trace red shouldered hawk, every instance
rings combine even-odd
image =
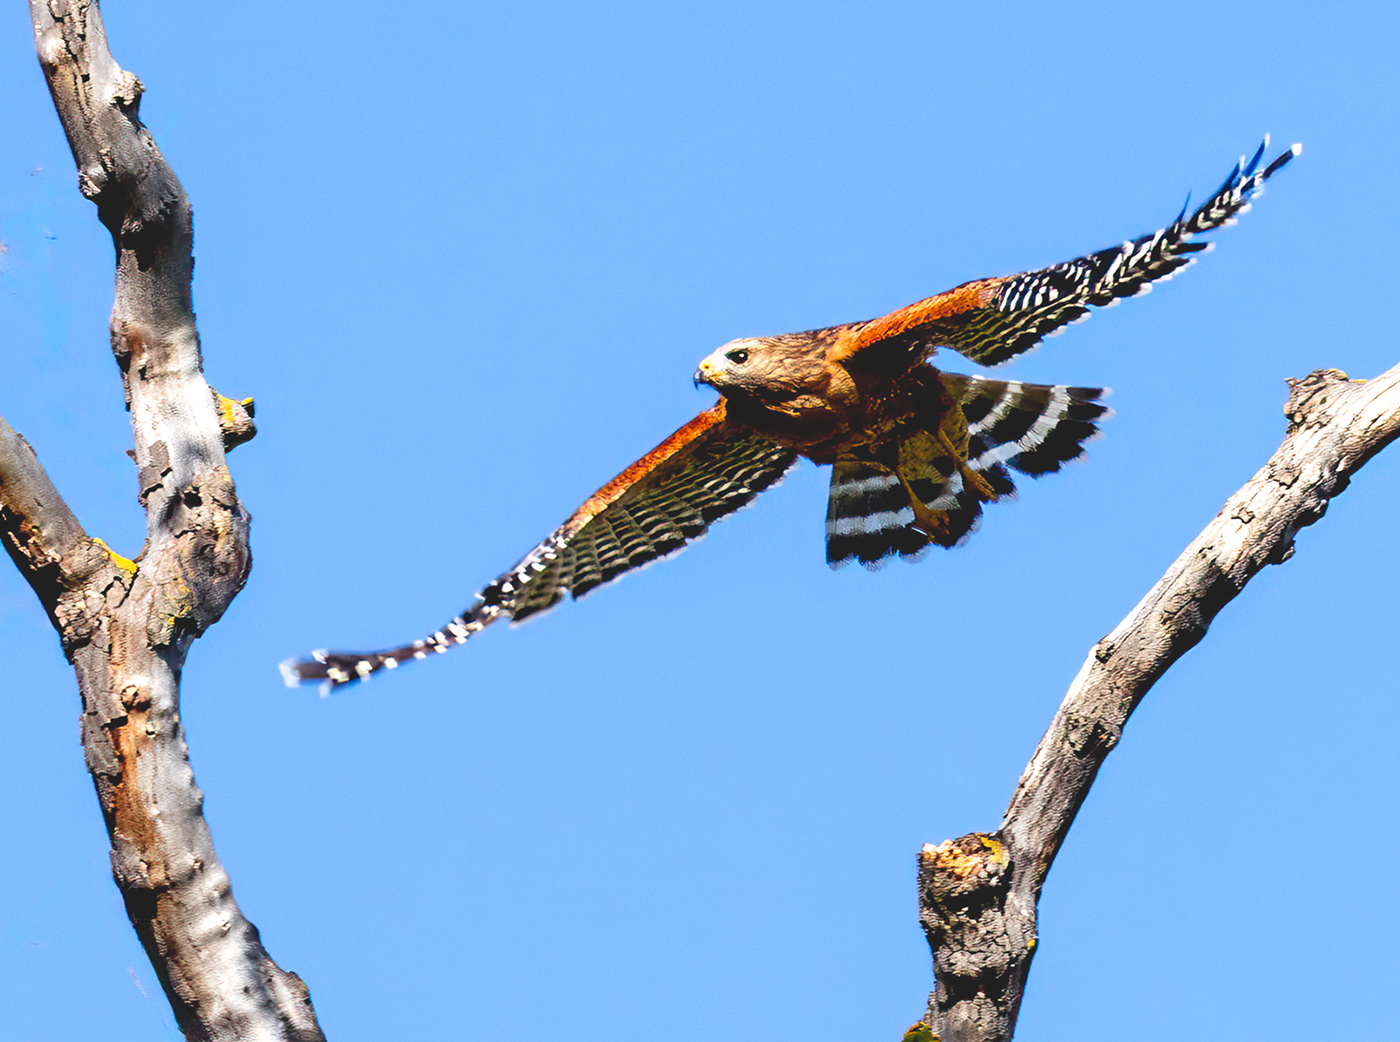
[[[1015,487],[1009,471],[1038,477],[1077,457],[1105,414],[1102,389],[1028,384],[942,372],[926,362],[939,347],[948,347],[983,365],[1002,363],[1099,307],[1145,292],[1210,247],[1193,236],[1233,222],[1268,178],[1302,150],[1296,145],[1259,170],[1267,139],[1251,159],[1242,158],[1217,192],[1198,210],[1149,235],[1047,268],[967,283],[876,319],[806,332],[731,341],[701,361],[694,379],[719,391],[720,399],[591,496],[548,538],[477,594],[475,603],[442,629],[409,645],[371,653],[316,652],[311,660],[289,660],[280,667],[289,684],[316,679],[335,687],[446,649],[505,617],[518,621],[683,547],[776,482],[802,457],[833,468],[826,526],[827,561],[834,567],[852,559],[874,567],[891,555],[915,558],[932,545],[951,547],[969,535],[985,505],[1010,495]]]

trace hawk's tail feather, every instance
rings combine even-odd
[[[826,558],[829,565],[839,567],[854,559],[873,569],[882,566],[886,558],[895,554],[912,561],[922,556],[931,544],[929,536],[913,526],[915,518],[910,498],[897,475],[877,465],[851,461],[838,461],[833,466],[826,525]]]
[[[1064,463],[1081,457],[1086,443],[1099,433],[1097,424],[1113,414],[1100,400],[1108,395],[1108,389],[1027,384],[1016,381],[997,381],[943,372],[942,379],[962,408],[968,422],[968,466],[975,471],[984,471],[1002,463],[1021,473],[1036,477],[1059,470]]]
[[[1083,444],[1098,433],[1097,423],[1112,414],[1099,400],[1108,393],[1102,388],[1038,385],[943,373],[938,375],[966,421],[966,445],[953,446],[935,433],[915,430],[902,436],[894,469],[872,461],[840,461],[834,465],[827,519],[827,562],[835,568],[853,559],[877,569],[892,555],[916,560],[932,545],[952,547],[966,540],[978,525],[983,504],[1015,496],[1016,488],[1010,470],[1033,476],[1054,472],[1083,453]]]

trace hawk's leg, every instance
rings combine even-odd
[[[984,502],[995,502],[1000,496],[984,476],[970,468],[967,461],[967,451],[965,446],[960,450],[954,447],[945,430],[940,429],[937,434],[940,444],[956,462],[965,487],[976,491]]]
[[[903,474],[897,474],[899,480],[908,496],[914,515],[913,527],[919,529],[941,543],[949,537],[949,529],[946,512],[933,510],[926,506]]]
[[[915,489],[904,467],[899,467],[894,471],[907,496],[914,515],[913,526],[946,546],[953,537],[948,510],[933,508]],[[985,477],[972,469],[967,463],[965,450],[955,446],[945,430],[940,428],[930,433],[941,452],[940,459],[946,459],[960,477],[963,490],[972,494],[978,502],[995,502],[1000,496]]]

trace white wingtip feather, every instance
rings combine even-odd
[[[298,677],[294,668],[298,660],[295,658],[289,658],[279,663],[278,669],[287,687],[296,688],[300,685],[300,678]]]

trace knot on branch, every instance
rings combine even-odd
[[[145,89],[140,79],[134,74],[126,70],[119,70],[111,87],[110,100],[112,104],[134,116],[139,108],[139,100]]]
[[[1111,635],[1103,638],[1095,645],[1092,652],[1096,661],[1101,664],[1106,664],[1113,656],[1117,650],[1117,644]]]
[[[1011,864],[1005,844],[991,835],[972,834],[937,845],[926,844],[919,854],[919,880],[922,923],[933,945],[941,944],[950,931],[971,928],[979,931],[988,924],[987,917],[995,920],[1010,884]]]
[[[67,51],[67,47],[61,30],[57,25],[43,31],[36,41],[37,56],[47,76],[57,68]],[[66,11],[62,13],[54,11],[55,20],[61,21]],[[50,8],[58,7],[58,0]]]
[[[1291,392],[1284,410],[1289,422],[1288,433],[1296,431],[1311,420],[1324,421],[1314,415],[1322,409],[1332,394],[1340,386],[1346,386],[1351,382],[1345,372],[1331,368],[1315,370],[1304,378],[1286,380]]]
[[[122,688],[119,694],[120,704],[129,711],[143,711],[151,705],[152,698],[148,686],[136,684],[128,684]]]
[[[112,874],[121,889],[129,911],[136,905],[141,914],[139,921],[149,921],[157,917],[159,898],[175,884],[167,875],[164,862],[143,857],[144,843],[150,841],[148,836],[130,837],[114,832],[110,857]]]
[[[92,162],[81,167],[78,172],[78,185],[80,193],[88,200],[97,204],[112,181],[109,172],[100,162]]]
[[[1021,982],[1036,944],[1034,905],[1014,900],[1012,888],[1016,869],[1007,843],[998,835],[973,834],[922,849],[919,860],[920,919],[933,953],[936,988],[930,999],[928,1024],[932,1033],[950,1041],[962,1038],[1009,1038]]]
[[[1101,760],[1115,747],[1121,737],[1121,730],[1110,726],[1098,714],[1078,712],[1071,710],[1064,713],[1064,735],[1066,743],[1076,757],[1082,759],[1086,757]]]
[[[253,420],[255,403],[253,398],[235,400],[225,397],[211,387],[217,411],[225,452],[229,452],[235,447],[252,439],[258,433]]]
[[[248,544],[249,517],[239,502],[226,466],[196,474],[189,485],[171,498],[162,524],[162,547],[156,564],[152,579],[156,595],[148,621],[148,637],[156,647],[173,643],[177,630],[197,635],[218,620],[246,580],[252,564]]]

